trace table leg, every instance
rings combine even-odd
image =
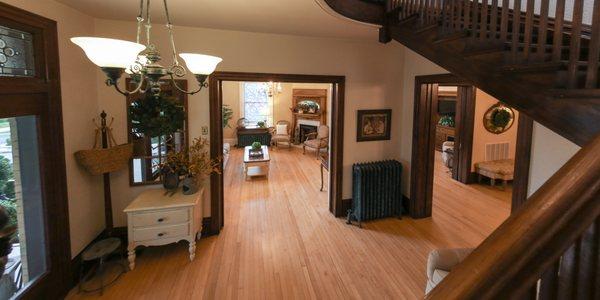
[[[130,244],[128,247],[128,256],[129,266],[130,270],[134,270],[135,266],[136,253],[135,252],[135,246]]]
[[[189,258],[192,262],[195,257],[196,246],[196,242],[192,240],[193,241],[189,241]]]

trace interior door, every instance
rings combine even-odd
[[[61,107],[56,22],[10,6],[0,3],[0,203],[9,214],[9,224],[18,227],[9,244],[10,251],[5,269],[0,280],[0,299],[18,298],[33,299],[58,299],[66,293],[71,283],[69,230]]]

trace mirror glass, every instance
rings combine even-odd
[[[128,141],[134,144],[134,155],[130,163],[130,186],[157,184],[161,184],[160,167],[169,153],[180,151],[188,146],[188,138],[187,95],[174,88],[170,82],[164,82],[161,87],[161,96],[157,98],[151,95],[139,94],[127,96],[128,128]],[[178,86],[185,90],[187,86],[187,80],[176,80]],[[130,84],[129,78],[126,84]]]

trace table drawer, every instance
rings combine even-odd
[[[175,224],[187,222],[189,219],[189,211],[188,207],[183,209],[171,210],[148,212],[140,213],[136,213],[132,215],[132,223],[133,227],[140,227],[161,225],[168,224]]]
[[[133,238],[135,242],[164,239],[172,238],[181,236],[185,236],[189,234],[189,223],[182,224],[165,226],[142,228],[137,228],[133,230]]]

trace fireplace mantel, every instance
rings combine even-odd
[[[298,137],[299,125],[299,120],[306,120],[317,121],[321,125],[327,124],[326,115],[327,117],[327,99],[328,89],[293,89],[293,98],[292,102],[294,111],[293,116],[292,128],[294,128],[294,138]],[[301,113],[296,111],[299,102],[306,101],[304,100],[309,100],[313,101],[319,105],[319,111],[315,113]],[[297,144],[301,141],[296,141]]]

